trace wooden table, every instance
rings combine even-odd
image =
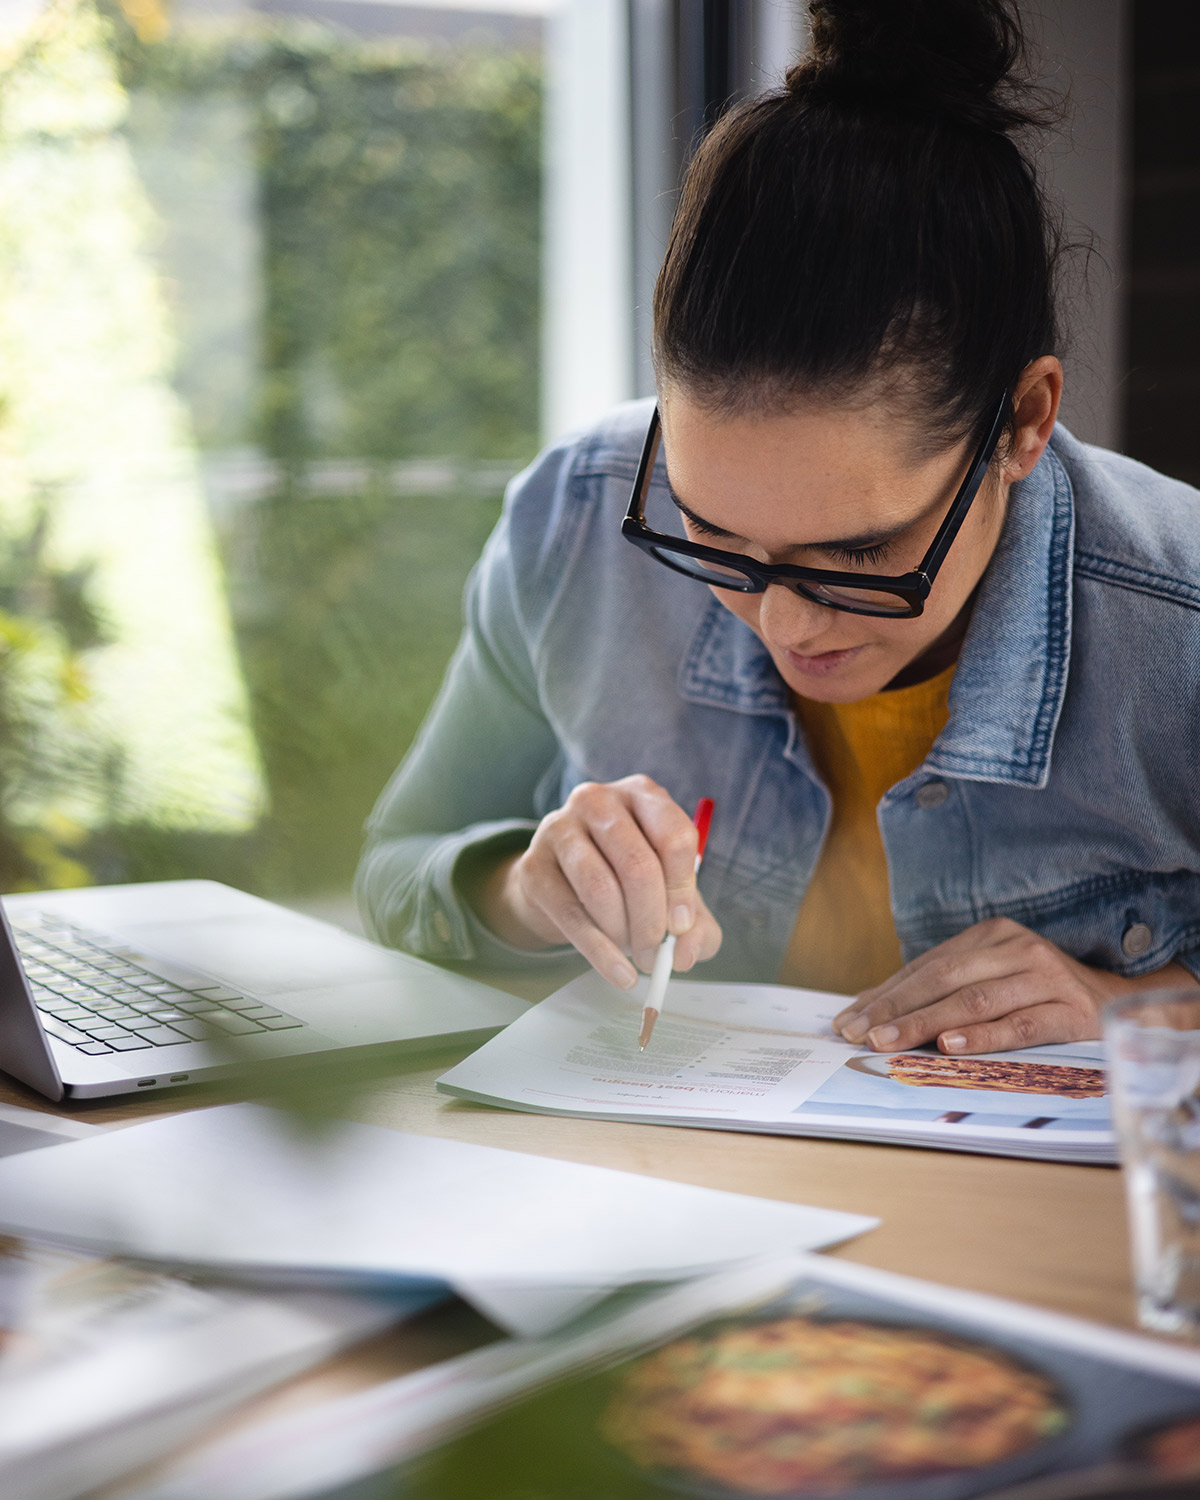
[[[1113,1168],[1030,1162],[946,1152],[707,1130],[548,1117],[494,1109],[438,1095],[434,1081],[465,1053],[460,1048],[336,1082],[305,1082],[304,1104],[325,1113],[400,1130],[484,1144],[744,1193],[879,1216],[881,1227],[829,1253],[855,1262],[1017,1300],[1123,1327],[1135,1327],[1121,1177]],[[243,1421],[373,1383],[469,1345],[479,1334],[456,1324],[436,1327],[415,1346],[410,1334],[389,1335],[250,1405]],[[241,1095],[226,1089],[168,1093],[66,1107],[60,1113],[99,1124],[124,1124]],[[0,1078],[0,1099],[33,1108],[56,1108],[16,1083]],[[548,986],[515,983],[511,976],[490,976],[493,982],[530,997]]]

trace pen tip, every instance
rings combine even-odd
[[[646,1008],[643,1013],[641,1026],[638,1038],[638,1045],[639,1051],[644,1051],[652,1035],[655,1023],[658,1017],[658,1010],[653,1008]]]

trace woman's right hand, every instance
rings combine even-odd
[[[668,930],[678,937],[673,968],[681,972],[715,955],[722,941],[721,930],[698,893],[695,876],[697,833],[689,815],[657,783],[642,774],[605,784],[585,782],[574,789],[563,806],[542,819],[528,848],[488,873],[471,894],[480,919],[498,936],[514,946],[529,949],[571,943],[600,974],[622,989],[632,988],[638,977],[632,962],[647,973]]]

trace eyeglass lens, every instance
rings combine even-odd
[[[843,607],[884,615],[907,615],[911,610],[905,599],[891,592],[796,580],[781,580],[785,586],[807,598],[834,608]],[[746,592],[756,591],[759,586],[753,576],[735,566],[695,557],[658,543],[651,550],[660,561],[696,580],[719,587]],[[644,513],[647,526],[662,535],[684,542],[688,540],[681,515],[663,484],[651,484],[644,495]]]

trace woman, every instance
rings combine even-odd
[[[376,936],[435,958],[527,963],[572,945],[619,988],[630,988],[668,929],[678,935],[677,968],[705,962],[707,976],[806,984],[855,996],[836,1021],[844,1038],[886,1050],[935,1042],[951,1055],[1096,1037],[1104,1001],[1149,984],[1195,984],[1200,968],[1200,805],[1194,788],[1200,660],[1200,495],[1119,456],[1081,445],[1056,423],[1062,387],[1053,299],[1057,245],[1029,158],[1016,143],[1038,123],[1016,72],[1023,47],[1008,0],[816,0],[813,51],[779,91],[730,112],[692,162],[655,296],[658,417],[642,402],[548,451],[519,479],[468,590],[466,633],[422,734],[374,812],[358,886]],[[698,890],[690,812],[702,795],[718,805]]]

